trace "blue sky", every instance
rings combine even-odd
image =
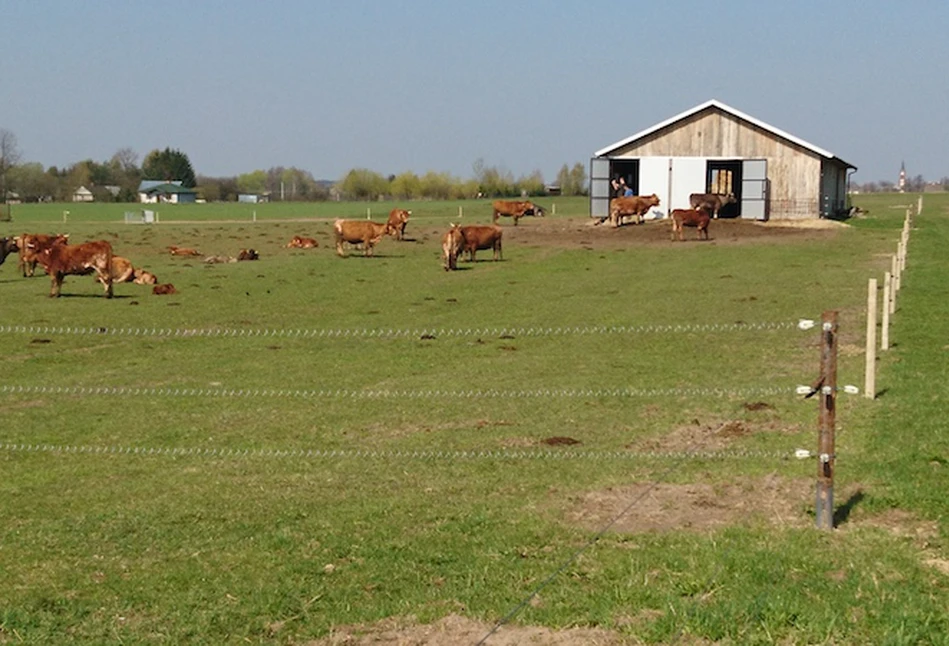
[[[539,169],[549,181],[563,164],[586,163],[594,151],[713,98],[830,151],[860,168],[854,181],[894,180],[904,159],[909,175],[937,179],[949,175],[949,1],[686,1],[620,2],[601,0],[551,2],[416,0],[393,2],[363,0],[255,2],[236,0],[103,1],[0,0],[0,126],[15,133],[24,160],[63,167],[87,158],[104,162],[123,146],[143,156],[152,149],[170,147],[186,152],[199,175],[233,175],[278,165],[302,167],[318,178],[336,179],[355,166],[384,173],[443,171],[469,178],[476,159],[519,176]]]

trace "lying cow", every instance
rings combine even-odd
[[[300,249],[314,248],[318,247],[318,241],[312,238],[298,236],[294,236],[286,246],[286,248],[302,248]]]
[[[56,242],[68,242],[69,234],[50,235],[44,234],[29,234],[25,233],[14,238],[19,254],[18,270],[25,277],[32,277],[35,273],[35,268],[38,263],[38,257],[41,252]]]
[[[702,209],[713,215],[711,217],[718,218],[720,210],[729,204],[736,203],[736,199],[733,193],[724,194],[706,193],[694,193],[690,195],[690,204],[692,209]]]
[[[252,248],[248,249],[241,249],[237,257],[237,261],[253,261],[259,259],[259,253],[255,249]]]
[[[142,285],[154,285],[158,283],[158,278],[152,273],[140,268],[134,269],[132,282]]]
[[[167,295],[176,294],[177,291],[173,284],[169,283],[165,284],[154,284],[152,292],[155,295]]]
[[[341,257],[345,257],[343,250],[343,243],[348,243],[356,245],[362,244],[364,248],[364,256],[373,256],[373,247],[390,231],[388,223],[378,223],[367,220],[352,220],[336,219],[334,223],[334,231],[337,254]]]
[[[707,211],[699,209],[688,210],[684,209],[674,209],[670,215],[672,226],[671,240],[684,241],[683,230],[684,227],[695,227],[697,230],[697,237],[709,240],[708,229],[710,220],[710,216]]]
[[[172,246],[169,246],[168,249],[171,255],[186,256],[198,256],[202,255],[200,252],[192,248]]]
[[[402,209],[395,208],[390,211],[387,223],[390,235],[394,235],[398,241],[404,239],[404,233],[411,211]]]
[[[112,265],[112,248],[109,242],[102,240],[72,245],[60,240],[38,253],[37,260],[52,278],[50,297],[60,297],[63,280],[66,275],[86,275],[96,272],[99,281],[104,285],[106,298],[113,298]]]
[[[444,235],[442,239],[442,255],[445,271],[457,270],[457,259],[462,250],[464,242],[464,238],[460,229],[459,225],[452,224],[450,229]]]
[[[613,198],[610,202],[609,217],[612,226],[616,228],[620,226],[624,217],[633,217],[636,224],[642,223],[643,217],[651,208],[659,206],[660,200],[656,194],[652,194],[647,196],[634,196]]]
[[[493,249],[495,261],[501,260],[503,229],[497,225],[470,225],[459,227],[462,238],[462,250],[468,252],[469,261],[474,263],[476,250]]]
[[[497,224],[499,216],[512,217],[516,226],[518,223],[519,218],[529,215],[535,215],[543,217],[546,211],[541,207],[529,201],[509,201],[497,200],[492,203],[493,211],[493,222]]]

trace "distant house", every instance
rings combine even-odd
[[[197,193],[194,189],[184,187],[181,180],[168,181],[156,180],[143,180],[138,190],[140,203],[196,203]]]
[[[80,186],[73,192],[72,197],[72,202],[93,202],[94,198],[93,194],[89,189],[84,186]]]

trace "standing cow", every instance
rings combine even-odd
[[[31,234],[25,233],[13,239],[19,251],[19,258],[18,269],[24,277],[32,277],[35,273],[35,268],[38,263],[38,256],[48,247],[57,242],[68,242],[69,234],[50,235],[44,234]]]
[[[613,198],[610,202],[609,215],[611,225],[615,228],[620,226],[624,217],[634,217],[636,224],[642,223],[643,217],[651,208],[659,206],[660,200],[656,194],[652,194],[647,196],[634,196]]]
[[[373,248],[390,230],[388,223],[378,223],[367,220],[352,220],[336,219],[334,223],[334,231],[337,254],[341,257],[345,257],[343,250],[343,243],[362,244],[364,248],[364,256],[373,256]]]
[[[444,269],[447,271],[457,269],[457,259],[462,250],[464,239],[460,226],[456,224],[452,224],[450,229],[443,235],[442,242],[442,256]]]
[[[113,298],[112,264],[113,254],[111,244],[107,241],[101,240],[72,245],[59,241],[39,252],[37,260],[52,278],[50,297],[60,297],[63,280],[66,275],[85,275],[95,272],[99,281],[104,285],[106,298]]]
[[[697,230],[697,237],[705,240],[709,240],[708,229],[710,218],[709,214],[706,210],[698,209],[694,210],[674,209],[670,215],[672,226],[671,240],[675,241],[677,237],[679,241],[684,241],[683,230],[684,227],[695,227]]]
[[[405,229],[411,213],[409,210],[395,208],[390,211],[387,223],[390,235],[394,235],[397,240],[403,240]]]
[[[493,257],[495,261],[501,260],[503,229],[497,225],[471,225],[459,227],[462,237],[462,250],[468,252],[468,260],[474,263],[476,250],[493,249]]]
[[[528,215],[544,217],[546,213],[544,209],[530,201],[511,201],[497,200],[492,203],[493,211],[493,221],[496,225],[500,216],[512,217],[516,226],[520,217]]]
[[[736,203],[736,196],[732,193],[725,194],[705,193],[694,193],[690,195],[690,204],[692,209],[702,209],[712,214],[713,218],[717,219],[722,208],[729,204]]]

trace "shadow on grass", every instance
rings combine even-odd
[[[866,497],[862,490],[858,490],[841,506],[834,511],[833,518],[834,527],[838,527],[847,521],[852,511]]]

